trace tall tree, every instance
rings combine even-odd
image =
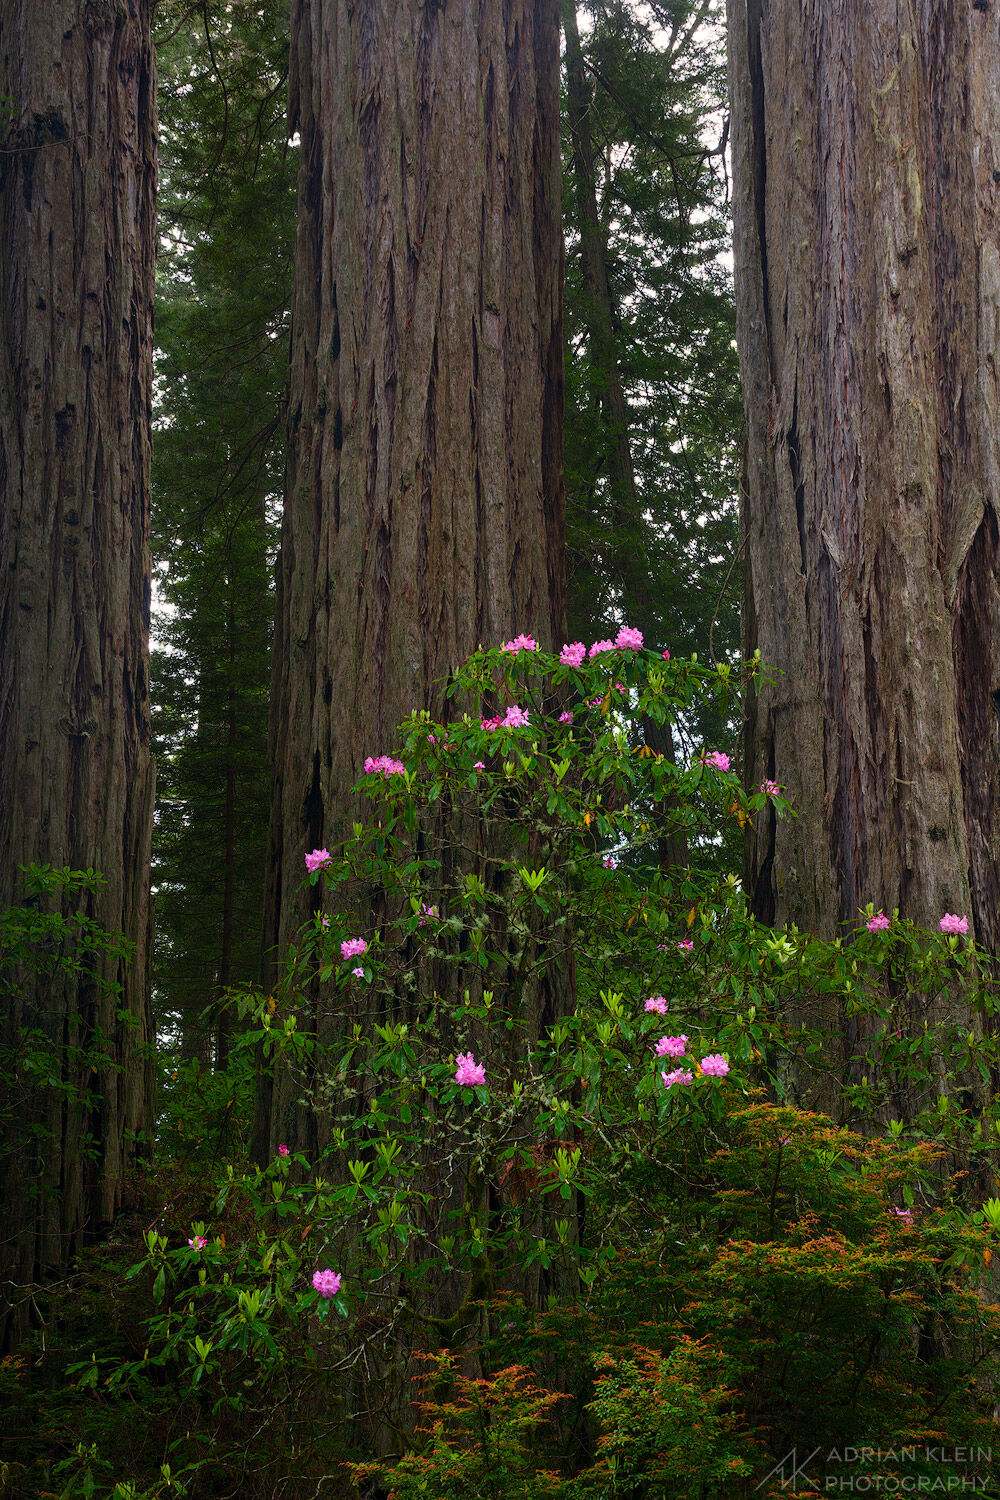
[[[775,778],[788,787],[799,817],[779,823],[765,814],[752,851],[753,901],[758,915],[830,934],[869,900],[929,924],[947,910],[972,914],[977,938],[995,950],[1000,942],[997,706],[1000,702],[998,555],[1000,462],[996,349],[1000,312],[1000,253],[996,209],[1000,164],[1000,18],[996,6],[939,0],[902,8],[877,0],[863,7],[827,0],[805,7],[790,0],[729,0],[738,345],[747,423],[744,528],[747,553],[745,641],[776,674],[761,685],[748,724],[748,779]]]
[[[153,664],[158,791],[152,858],[157,907],[153,998],[161,1025],[180,1030],[183,1051],[225,1063],[232,1021],[229,988],[258,978],[267,828],[267,691],[273,603],[272,572],[283,463],[282,410],[285,392],[295,206],[295,153],[287,147],[284,96],[289,22],[287,0],[235,7],[223,0],[191,8],[186,0],[161,0],[156,27],[161,122],[157,328],[158,368],[153,475],[153,553],[161,610],[155,622]]]
[[[148,697],[150,400],[155,223],[156,119],[149,0],[103,7],[76,0],[2,0],[0,7],[0,96],[7,112],[0,155],[0,775],[0,908],[18,900],[21,867],[31,862],[98,870],[106,879],[85,913],[131,940],[133,959],[85,962],[44,992],[26,982],[14,987],[4,1021],[3,1044],[19,1057],[31,1036],[54,1057],[59,1078],[40,1077],[9,1127],[0,1160],[0,1279],[27,1284],[63,1267],[83,1236],[116,1213],[135,1136],[149,1127],[151,1107],[148,1008],[148,868],[153,786]]]
[[[589,5],[591,23],[582,36],[575,0],[563,0],[565,87],[568,380],[567,459],[571,631],[606,633],[609,615],[641,627],[648,643],[732,657],[738,648],[736,581],[729,578],[736,537],[736,409],[731,290],[719,260],[726,230],[717,152],[706,142],[706,116],[721,112],[725,48],[714,0],[685,0],[644,15],[621,3]],[[642,727],[646,743],[673,759],[671,729],[647,721]],[[676,836],[660,845],[661,865],[684,862],[684,841]],[[685,725],[688,734],[721,738],[721,722]]]
[[[563,626],[562,361],[558,7],[549,0],[486,0],[479,6],[296,0],[292,16],[289,121],[300,134],[299,225],[294,279],[286,499],[279,569],[271,722],[272,812],[264,943],[279,952],[303,917],[303,852],[340,837],[352,810],[349,791],[367,756],[388,749],[396,723],[416,707],[443,711],[447,675],[470,650],[528,629],[543,643],[558,642]]]

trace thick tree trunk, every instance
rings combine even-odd
[[[566,49],[567,113],[572,146],[581,259],[587,298],[585,313],[592,375],[597,400],[603,412],[607,447],[605,461],[611,501],[612,549],[609,559],[626,621],[641,628],[652,645],[648,606],[651,572],[646,554],[636,543],[644,531],[641,502],[637,490],[631,443],[631,415],[622,380],[618,309],[608,280],[606,247],[598,209],[594,150],[590,119],[592,99],[586,78],[575,0],[561,0]],[[642,732],[651,748],[675,762],[675,748],[670,724],[645,719]],[[659,860],[663,869],[686,863],[687,849],[684,834],[664,832],[659,841]],[[670,822],[669,808],[660,809],[661,828]]]
[[[997,706],[1000,702],[998,331],[1000,327],[1000,9],[959,0],[921,0],[907,9],[885,0],[858,6],[843,0],[729,0],[736,294],[747,442],[743,521],[747,552],[746,647],[779,675],[760,686],[749,723],[747,763],[750,786],[769,776],[786,786],[800,816],[777,823],[764,813],[751,852],[751,887],[757,915],[831,936],[868,901],[931,925],[946,911],[971,914],[978,939],[996,952],[1000,943]]]
[[[278,586],[271,725],[272,816],[265,910],[265,948],[279,956],[305,914],[303,852],[339,839],[352,813],[349,791],[367,755],[391,750],[396,724],[415,707],[443,713],[447,674],[473,649],[530,629],[545,646],[559,641],[563,628],[562,373],[558,9],[553,0],[485,0],[477,7],[398,0],[294,0],[289,124],[301,134],[301,154],[288,427],[289,455]]]
[[[107,883],[90,904],[89,914],[136,945],[131,963],[90,965],[45,993],[18,985],[3,1021],[3,1041],[16,1049],[22,1028],[38,1029],[62,1066],[58,1091],[7,1079],[28,1103],[8,1124],[0,1162],[0,1279],[22,1286],[63,1268],[83,1237],[113,1217],[120,1205],[124,1175],[151,1117],[150,1019],[148,1002],[149,854],[153,788],[148,697],[150,412],[156,156],[155,92],[149,1],[0,0],[0,147],[0,868],[0,909],[19,901],[19,866],[32,861],[101,872]],[[95,1074],[84,1055],[92,1048],[105,1055]],[[6,1332],[24,1330],[24,1303]]]

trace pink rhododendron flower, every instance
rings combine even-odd
[[[968,916],[945,913],[940,922],[940,929],[943,933],[951,935],[968,935]]]
[[[681,1069],[677,1069],[670,1072],[661,1072],[661,1078],[665,1088],[669,1089],[676,1084],[684,1086],[692,1084],[695,1078],[691,1071]]]
[[[341,949],[342,959],[347,960],[351,958],[364,955],[368,949],[368,943],[362,938],[351,938],[341,942]]]
[[[890,925],[890,920],[881,910],[866,923],[868,931],[874,933],[886,930]]]
[[[728,755],[723,752],[717,751],[707,752],[702,758],[702,763],[707,766],[725,772],[730,769],[730,759]]]
[[[376,757],[367,757],[364,763],[364,774],[404,775],[406,770],[405,765],[400,761],[384,755]],[[429,742],[434,744],[434,737],[429,735]]]
[[[355,967],[352,971],[352,975],[357,978],[365,978],[365,971],[363,967]]]
[[[579,641],[563,645],[560,655],[561,664],[576,668],[581,666],[587,654],[587,649],[584,643]]]
[[[685,952],[693,951],[694,946],[693,940],[688,939],[678,941],[677,946],[678,951]]]
[[[670,653],[669,649],[664,649],[661,654],[664,660],[670,660]]]
[[[502,715],[497,715],[490,719],[480,718],[480,725],[482,730],[488,732],[492,732],[499,728],[502,720]]]
[[[611,870],[616,870],[618,861],[612,856],[608,855],[603,858],[602,863],[604,868]]]
[[[501,727],[511,728],[528,726],[530,720],[529,713],[515,704],[509,707],[501,723]]]
[[[616,649],[615,643],[609,639],[593,642],[590,648],[588,654],[590,658]]]
[[[477,1064],[474,1059],[473,1052],[469,1052],[456,1056],[456,1066],[455,1080],[460,1086],[469,1087],[486,1084],[484,1064]]]
[[[765,780],[760,785],[759,791],[769,798],[780,794],[780,786],[774,780]]]
[[[423,926],[431,918],[437,919],[439,915],[439,910],[437,905],[429,905],[421,903],[418,921],[418,926]]]
[[[701,1072],[706,1076],[724,1078],[730,1070],[730,1065],[721,1054],[711,1054],[701,1059]]]
[[[903,1207],[893,1207],[890,1211],[895,1216],[907,1223],[912,1225],[913,1219],[913,1213],[912,1209]]]
[[[324,849],[315,849],[304,856],[307,872],[312,873],[326,866],[332,862],[332,857],[328,850]]]
[[[501,647],[501,651],[516,655],[522,651],[536,651],[538,647],[536,640],[530,635],[520,634],[511,641],[506,643]]]
[[[279,1156],[286,1159],[290,1153],[290,1149],[287,1144],[278,1144],[277,1151]]]
[[[686,1053],[688,1038],[686,1034],[674,1037],[662,1036],[655,1045],[655,1052],[658,1057],[681,1057]]]
[[[573,723],[573,712],[565,709],[558,717],[558,722],[563,723]]]
[[[618,633],[615,644],[618,649],[628,649],[638,651],[643,647],[643,633],[637,629],[629,627],[622,627]]]
[[[648,998],[645,1002],[645,1012],[655,1012],[661,1015],[665,1015],[667,1010],[667,1003],[666,998],[661,995]]]
[[[330,1298],[336,1295],[340,1290],[342,1282],[341,1275],[328,1269],[314,1271],[312,1278],[312,1285],[322,1298]]]
[[[481,761],[476,761],[474,765],[473,769],[478,770],[482,770],[486,768],[484,763]]]
[[[207,1245],[208,1241],[204,1236],[196,1235],[188,1240],[189,1247],[197,1251],[203,1250]]]

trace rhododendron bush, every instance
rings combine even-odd
[[[998,1312],[981,1288],[1000,1211],[991,1196],[997,1116],[985,1086],[996,1067],[992,992],[958,913],[923,933],[873,904],[835,944],[757,925],[720,857],[758,818],[792,815],[775,778],[747,795],[727,750],[690,743],[677,765],[649,751],[639,726],[671,720],[676,738],[730,692],[729,673],[651,649],[627,626],[616,637],[547,654],[526,634],[471,658],[453,678],[447,723],[414,713],[392,744],[372,744],[358,783],[360,815],[343,845],[301,852],[311,909],[273,994],[247,997],[238,1056],[273,1070],[278,1107],[266,1162],[207,1162],[198,1220],[159,1219],[132,1274],[151,1296],[141,1357],[82,1366],[81,1383],[123,1403],[164,1383],[192,1414],[214,1412],[267,1448],[277,1475],[291,1450],[305,1473],[338,1472],[339,1491],[380,1481],[395,1495],[708,1496],[782,1492],[766,1475],[794,1444],[893,1446],[931,1432],[950,1444],[979,1442],[989,1426]],[[222,1453],[197,1454],[187,1450],[196,1484],[233,1482]],[[683,833],[690,864],[664,868],[660,855],[666,832]],[[961,1024],[939,1025],[943,996],[965,998]],[[497,1446],[480,1441],[485,1412],[496,1425]],[[893,1459],[897,1479],[918,1474],[915,1461]],[[809,1111],[826,1100],[836,1118]]]

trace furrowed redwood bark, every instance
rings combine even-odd
[[[22,1028],[39,1030],[62,1069],[54,1091],[24,1075],[3,1081],[25,1105],[6,1115],[0,1174],[0,1275],[18,1308],[6,1331],[16,1336],[25,1322],[24,1287],[63,1268],[84,1236],[112,1218],[120,1206],[124,1174],[151,1119],[150,1021],[148,1000],[149,854],[153,788],[148,695],[150,418],[156,150],[155,91],[149,0],[0,0],[0,580],[0,910],[20,900],[19,866],[32,862],[99,871],[107,884],[90,902],[88,914],[135,944],[130,964],[90,964],[43,995],[27,980],[13,989],[0,1035],[18,1056]],[[82,1054],[91,1048],[104,1055],[95,1074]]]
[[[1000,419],[997,367],[1000,293],[1000,9],[957,0],[875,1],[860,7],[843,0],[729,0],[737,313],[747,439],[743,525],[747,551],[745,646],[779,674],[756,694],[746,739],[749,784],[771,776],[786,786],[800,816],[778,823],[764,813],[750,855],[753,904],[758,916],[831,935],[867,901],[935,926],[943,911],[970,913],[978,940],[995,952],[1000,944],[998,792]]]
[[[265,912],[265,947],[279,957],[307,910],[302,893],[304,851],[338,840],[353,812],[349,791],[367,756],[392,749],[395,725],[415,707],[444,714],[447,675],[471,650],[527,629],[548,647],[563,631],[562,352],[558,6],[554,0],[484,0],[478,5],[419,4],[416,0],[294,0],[289,118],[301,141],[286,481],[272,687],[272,820]]]

